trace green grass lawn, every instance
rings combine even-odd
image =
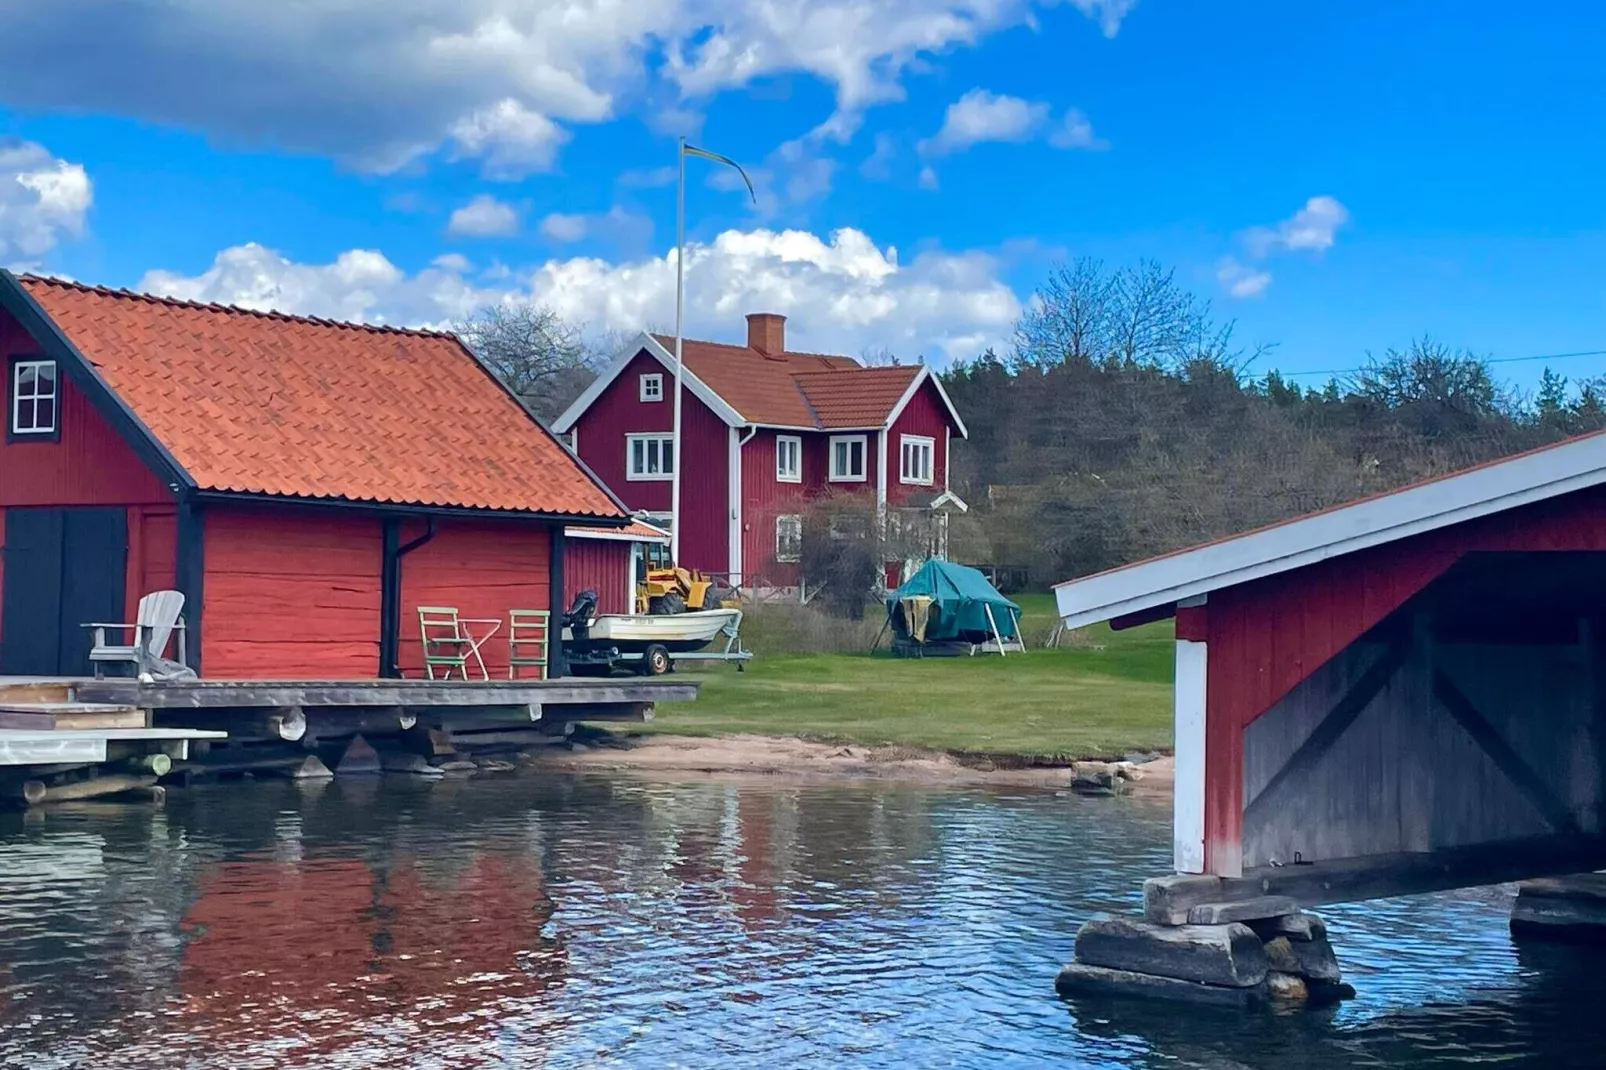
[[[751,733],[873,745],[899,745],[956,752],[1067,757],[1104,757],[1171,747],[1171,681],[1174,651],[1168,622],[1118,633],[1092,628],[1052,650],[1036,648],[1019,655],[904,660],[884,653],[792,654],[761,652],[741,674],[728,665],[683,673],[702,682],[701,696],[695,703],[662,704],[646,731],[695,735]],[[1026,612],[1021,631],[1039,648],[1054,618],[1049,595],[1016,597]]]

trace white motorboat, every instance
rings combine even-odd
[[[661,646],[669,652],[688,652],[702,649],[722,633],[733,637],[739,628],[742,611],[733,607],[671,614],[604,614],[591,619],[585,629],[584,642],[615,647],[621,652],[641,652],[652,646]],[[577,638],[566,628],[565,639]]]

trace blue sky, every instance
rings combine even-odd
[[[943,362],[1007,340],[1011,321],[1054,260],[1089,253],[1117,263],[1153,256],[1238,323],[1242,341],[1278,343],[1270,363],[1292,372],[1345,367],[1423,333],[1500,358],[1606,348],[1606,12],[1582,1],[1522,9],[1482,2],[1185,3],[1180,0],[798,0],[668,0],[648,6],[601,0],[349,0],[332,12],[243,0],[175,0],[154,25],[148,4],[62,0],[11,20],[0,44],[0,263],[185,296],[392,322],[442,323],[486,301],[538,300],[597,333],[671,322],[674,186],[662,184],[679,132],[751,166],[761,190],[756,208],[703,160],[691,163],[689,297],[694,333],[735,339],[747,310],[788,312],[794,345],[854,353],[882,347]],[[1572,377],[1606,371],[1599,357],[1555,363]],[[1531,381],[1538,365],[1513,364],[1512,376]]]

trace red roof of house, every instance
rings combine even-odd
[[[202,490],[372,502],[612,517],[624,515],[613,499],[450,334],[351,324],[167,299],[31,276],[18,280],[62,332]]]
[[[683,341],[683,360],[688,370],[752,423],[795,427],[840,428],[880,427],[884,423],[919,370],[919,365],[866,368],[850,357],[792,352],[766,354],[748,347],[687,339]],[[656,340],[673,354],[674,337],[657,335]]]

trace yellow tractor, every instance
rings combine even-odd
[[[659,615],[722,608],[738,608],[740,604],[733,591],[720,592],[715,582],[699,571],[676,566],[670,561],[667,546],[648,544],[643,547],[646,552],[641,560],[636,591],[636,613]]]

